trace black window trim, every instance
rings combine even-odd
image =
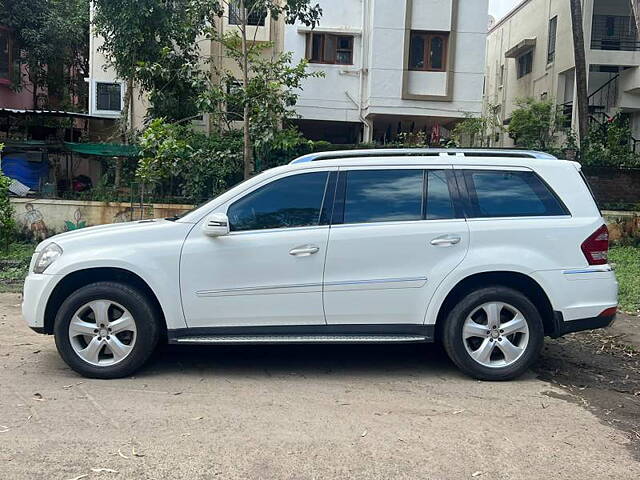
[[[237,235],[261,233],[280,232],[286,230],[314,229],[329,226],[330,223],[324,224],[322,223],[325,210],[325,202],[331,202],[332,205],[335,198],[335,194],[332,196],[329,192],[329,198],[327,198],[328,189],[330,188],[331,176],[337,174],[337,170],[327,169],[311,169],[307,170],[290,172],[286,174],[269,179],[255,188],[241,193],[229,201],[224,213],[228,215],[229,210],[238,202],[250,195],[280,180],[300,175],[315,173],[323,173],[327,174],[320,211],[317,224],[311,225],[292,227],[280,227],[260,229],[242,230],[234,230],[230,229],[229,235]],[[327,206],[330,210],[333,206]]]
[[[530,169],[510,168],[488,168],[468,167],[470,168],[458,169],[456,178],[463,183],[466,195],[465,204],[465,213],[467,219],[479,219],[483,220],[490,219],[521,218],[555,218],[572,216],[566,205],[551,186],[536,172]],[[558,215],[546,215],[542,214],[534,215],[525,214],[517,215],[506,215],[488,216],[479,214],[479,206],[474,183],[471,175],[475,172],[523,172],[532,173],[542,184],[556,201],[563,213]]]
[[[331,225],[346,225],[353,226],[392,223],[402,223],[446,221],[465,219],[464,211],[461,206],[461,195],[456,182],[453,169],[449,166],[435,166],[431,167],[406,165],[400,168],[384,165],[386,166],[373,166],[362,168],[352,169],[344,168],[339,170],[331,220]],[[344,221],[346,190],[346,180],[348,172],[353,171],[369,171],[372,170],[422,170],[423,176],[423,186],[421,206],[421,219],[417,220],[397,220],[381,222],[361,222],[345,224]],[[427,219],[428,171],[444,171],[446,175],[454,213],[453,218],[439,219]]]

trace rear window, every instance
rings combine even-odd
[[[465,178],[472,205],[472,216],[478,218],[536,216],[552,216],[567,215],[568,211],[546,184],[534,172],[524,171],[465,170]]]

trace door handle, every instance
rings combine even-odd
[[[289,252],[290,255],[302,257],[311,255],[317,253],[320,249],[317,245],[304,245],[292,249]]]
[[[451,246],[460,243],[461,237],[457,235],[446,234],[448,235],[443,235],[435,238],[430,241],[431,245],[438,246]]]

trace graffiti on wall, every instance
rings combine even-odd
[[[43,215],[40,210],[36,209],[32,203],[26,203],[25,206],[26,213],[24,213],[24,222],[26,227],[33,236],[34,239],[43,240],[48,237],[48,231]]]
[[[74,221],[66,220],[64,221],[66,230],[69,231],[77,230],[86,227],[87,225],[86,221],[82,219],[83,217],[82,211],[78,207],[74,213]]]

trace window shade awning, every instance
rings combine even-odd
[[[532,38],[528,38],[521,41],[517,44],[505,52],[505,58],[516,58],[520,56],[530,50],[534,49],[536,45],[536,38],[534,37]]]

